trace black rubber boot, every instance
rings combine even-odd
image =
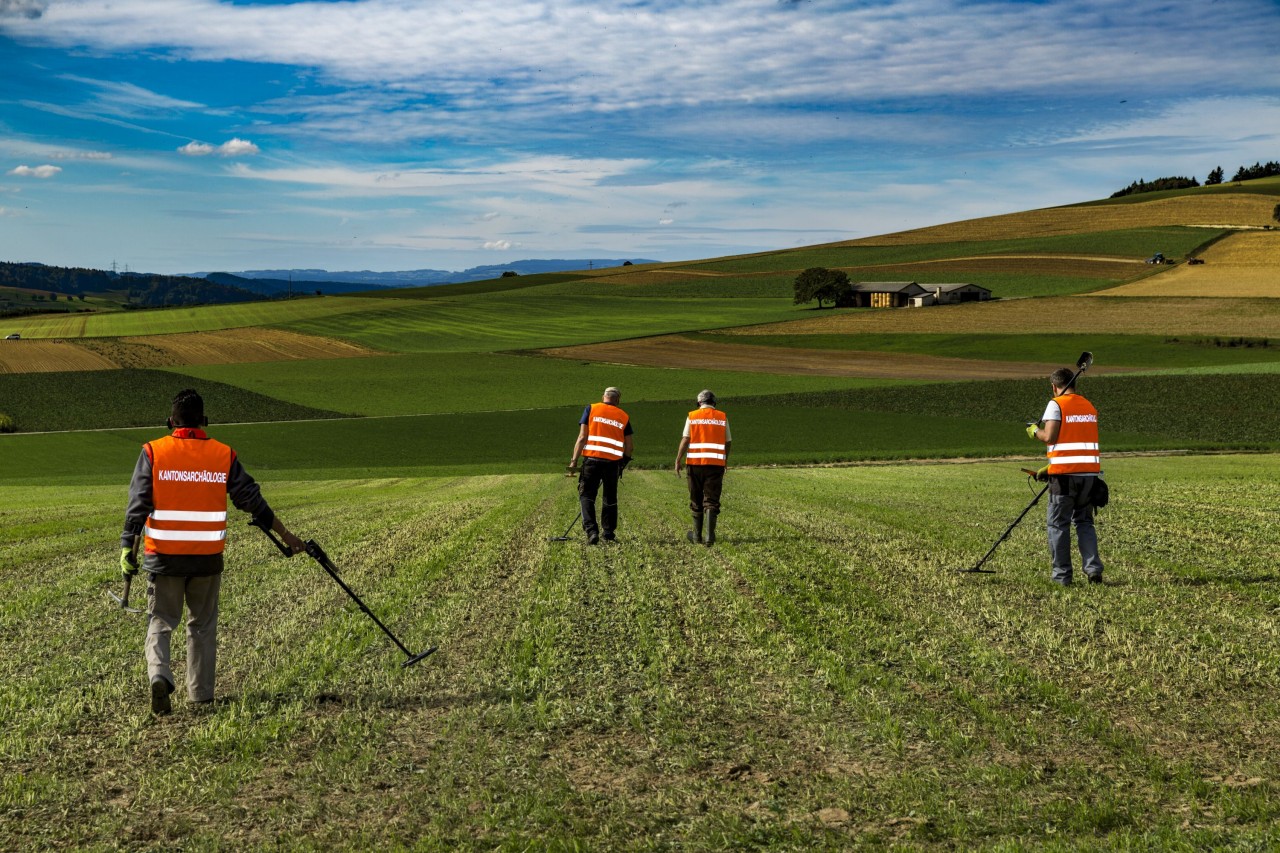
[[[687,540],[694,544],[702,544],[703,538],[704,515],[701,513],[692,513],[692,517],[694,528],[686,533]]]
[[[716,538],[716,528],[718,516],[718,510],[713,510],[708,514],[707,525],[707,532],[705,542],[705,546],[710,547],[714,545]]]

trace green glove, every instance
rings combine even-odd
[[[1035,474],[1035,479],[1040,482],[1047,482],[1049,477],[1049,466],[1047,465],[1037,470]]]
[[[1038,424],[1033,423],[1027,425],[1026,430],[1028,437],[1033,440],[1038,440],[1036,434],[1039,428]]]
[[[122,548],[120,558],[121,573],[123,577],[128,578],[135,576],[138,571],[138,561],[131,548]]]

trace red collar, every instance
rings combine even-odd
[[[175,429],[172,434],[173,438],[184,439],[208,439],[207,435],[201,428],[191,428],[181,427]]]

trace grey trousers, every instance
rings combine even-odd
[[[170,662],[171,633],[178,627],[185,601],[188,610],[187,629],[188,648],[186,678],[188,697],[193,702],[213,700],[216,671],[216,637],[221,574],[193,577],[150,575],[147,593],[148,625],[145,646],[149,680],[161,675],[172,685],[176,685]]]
[[[1089,505],[1077,508],[1073,496],[1050,494],[1047,513],[1047,529],[1049,545],[1053,563],[1052,580],[1058,583],[1071,583],[1073,575],[1070,527],[1075,525],[1077,542],[1085,574],[1091,577],[1102,576],[1103,566],[1099,556],[1096,532],[1093,521],[1093,508]]]

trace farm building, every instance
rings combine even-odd
[[[947,304],[990,299],[992,293],[989,289],[970,283],[923,284],[911,282],[860,282],[851,285],[850,292],[836,304],[841,307],[919,307],[936,304]]]
[[[931,283],[920,285],[925,292],[920,295],[910,297],[909,304],[915,307],[921,307],[933,304],[949,304],[973,301],[984,301],[991,298],[991,290],[971,283],[959,283],[937,284]]]
[[[910,304],[910,300],[925,293],[925,289],[915,282],[860,282],[852,284],[848,295],[836,304],[842,307],[870,307],[874,308],[893,307],[904,307]]]

